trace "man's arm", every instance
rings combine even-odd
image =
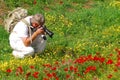
[[[22,40],[25,46],[29,46],[31,43],[31,39],[33,42],[35,38],[39,35],[45,32],[43,31],[45,30],[39,29],[37,29],[32,35],[31,37],[22,38]]]

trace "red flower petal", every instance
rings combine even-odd
[[[7,69],[6,71],[7,73],[11,73],[13,71],[11,69]]]

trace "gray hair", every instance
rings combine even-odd
[[[41,14],[36,14],[31,18],[31,22],[34,23],[34,22],[39,24],[42,25],[45,23],[45,19],[43,15]]]

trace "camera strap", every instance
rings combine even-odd
[[[27,25],[30,38],[31,43],[32,45],[32,39],[31,35],[32,37],[30,25],[25,19],[20,20],[25,23]]]

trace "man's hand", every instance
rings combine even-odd
[[[44,34],[44,30],[42,28],[38,28],[35,32],[37,35],[42,34]]]

